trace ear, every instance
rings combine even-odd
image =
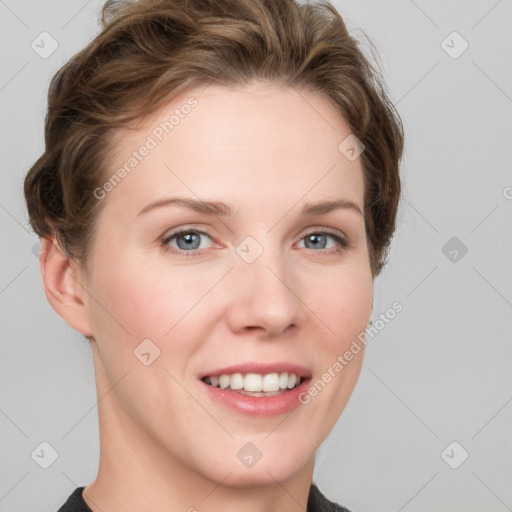
[[[87,284],[77,266],[71,264],[58,243],[55,236],[52,235],[41,239],[40,266],[46,296],[53,309],[74,329],[87,337],[93,337],[93,331],[89,317],[88,304]]]

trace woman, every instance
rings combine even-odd
[[[403,144],[402,125],[377,75],[349,35],[339,14],[328,4],[300,5],[291,0],[143,0],[135,2],[107,2],[103,10],[103,31],[56,74],[50,86],[45,151],[25,178],[25,193],[31,225],[42,241],[40,265],[47,298],[57,313],[91,343],[95,366],[100,432],[100,464],[96,480],[75,490],[60,511],[171,510],[347,510],[325,498],[312,481],[316,451],[334,426],[354,389],[362,365],[365,329],[372,310],[373,282],[383,267],[393,231],[400,192],[399,165]]]

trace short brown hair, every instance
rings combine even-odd
[[[144,118],[169,102],[173,96],[192,86],[211,83],[228,86],[244,85],[259,80],[318,93],[328,98],[366,148],[361,155],[365,188],[364,202],[366,231],[371,269],[375,278],[384,266],[394,229],[400,193],[399,165],[403,148],[403,132],[401,120],[387,94],[380,74],[364,55],[354,37],[349,35],[342,17],[329,2],[300,4],[294,0],[160,0],[118,1],[108,0],[102,9],[102,31],[58,71],[50,83],[45,128],[45,151],[26,174],[24,192],[31,226],[39,238],[54,234],[66,254],[87,268],[97,218],[103,201],[99,201],[92,192],[103,182],[115,129]]]

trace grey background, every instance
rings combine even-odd
[[[511,287],[511,192],[512,92],[512,1],[352,1],[334,2],[355,35],[363,29],[377,48],[392,98],[398,107],[406,130],[406,147],[403,165],[404,195],[388,266],[375,282],[374,321],[397,300],[404,309],[369,342],[361,376],[344,414],[318,453],[314,479],[325,494],[357,512],[384,511],[424,512],[433,510],[501,512],[512,509],[512,478]],[[1,66],[0,85],[1,125],[1,172],[0,217],[2,244],[0,269],[1,365],[0,429],[1,433],[0,512],[56,511],[76,486],[90,483],[96,477],[99,443],[93,363],[89,347],[53,310],[45,298],[36,254],[39,240],[29,231],[22,195],[22,177],[43,149],[43,124],[48,81],[58,68],[97,34],[100,1],[0,1]],[[41,31],[48,31],[60,46],[49,58],[43,60],[30,46]],[[41,469],[30,456],[43,440],[51,444],[60,456],[48,469]],[[455,60],[440,45],[455,30],[469,43],[469,48]],[[465,255],[458,249],[456,262],[444,246],[454,236],[468,248]],[[464,449],[470,457],[455,470],[445,462],[459,462]],[[459,443],[446,460],[440,455],[452,441]],[[448,40],[455,52],[461,43]]]

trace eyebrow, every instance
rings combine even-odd
[[[175,205],[184,207],[202,213],[209,215],[222,216],[233,216],[234,210],[226,203],[219,201],[207,201],[182,197],[170,197],[160,199],[146,205],[137,215],[137,217],[149,211],[162,207]],[[301,211],[301,216],[325,214],[337,209],[346,209],[354,211],[364,217],[362,210],[357,204],[349,200],[339,198],[328,201],[323,201],[315,203],[307,202],[303,207]]]

